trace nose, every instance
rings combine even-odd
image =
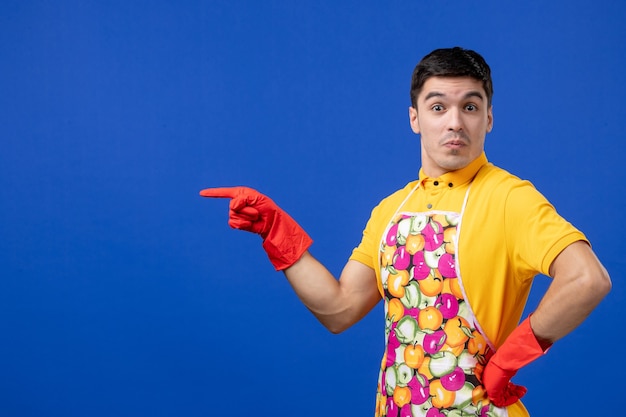
[[[447,113],[448,117],[448,131],[459,131],[463,130],[463,125],[461,113],[460,109],[454,108],[450,108]]]

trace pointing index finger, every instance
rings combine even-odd
[[[220,187],[216,188],[209,188],[201,190],[199,194],[204,197],[219,198],[233,198],[237,196],[241,191],[241,187]]]

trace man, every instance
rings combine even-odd
[[[231,198],[229,225],[262,235],[264,248],[276,269],[282,270],[302,301],[330,332],[339,333],[360,320],[382,299],[385,304],[387,342],[379,376],[376,416],[529,416],[519,399],[527,390],[509,381],[519,369],[545,353],[553,343],[577,327],[610,290],[611,280],[582,233],[566,222],[532,185],[489,163],[484,152],[485,135],[493,128],[492,98],[493,90],[489,66],[478,53],[457,47],[432,51],[415,68],[412,79],[409,119],[412,130],[420,135],[422,162],[418,180],[388,196],[373,210],[360,242],[337,281],[308,251],[312,241],[299,225],[269,198],[246,187],[206,189],[201,196]],[[550,275],[552,282],[534,313],[519,323],[533,278],[538,274]]]

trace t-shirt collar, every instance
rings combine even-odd
[[[448,187],[452,188],[470,181],[476,174],[481,167],[488,163],[488,162],[485,152],[484,152],[468,165],[465,167],[454,171],[448,172],[436,178],[430,177],[425,174],[423,168],[420,169],[419,174],[419,180],[421,185],[426,188],[431,185],[445,185]]]

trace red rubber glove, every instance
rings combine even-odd
[[[229,224],[232,228],[244,230],[259,234],[263,239],[263,247],[268,255],[270,261],[277,271],[288,268],[298,260],[310,246],[313,241],[294,219],[281,209],[268,197],[248,187],[227,187],[225,188],[211,188],[200,191],[200,195],[205,197],[230,198]]]
[[[498,407],[505,407],[518,401],[528,391],[525,387],[511,383],[510,379],[524,366],[546,353],[551,344],[546,345],[544,350],[537,339],[530,325],[530,315],[508,336],[504,343],[494,354],[485,367],[482,377],[484,387],[491,402]]]

